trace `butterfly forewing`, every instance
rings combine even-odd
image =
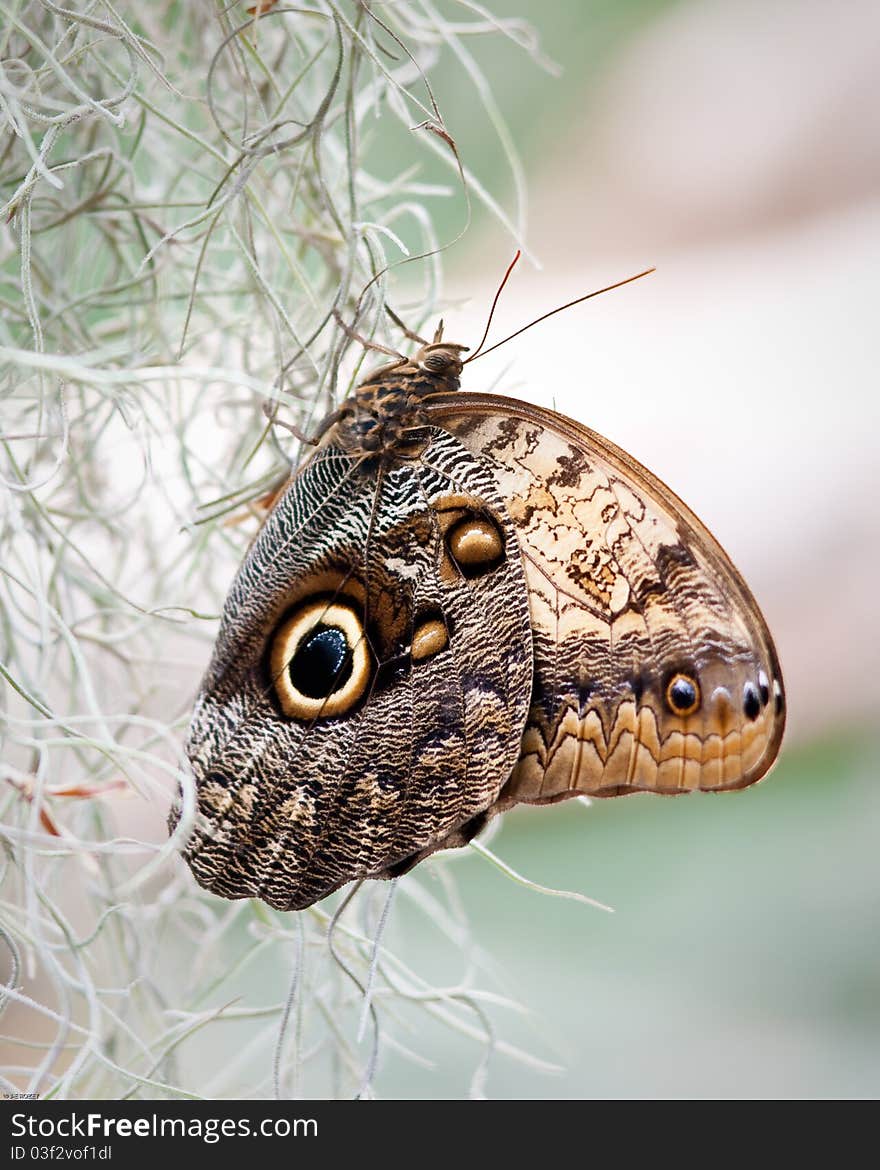
[[[532,652],[527,591],[515,533],[490,471],[451,435],[436,432],[417,457],[380,465],[326,444],[292,480],[252,545],[227,599],[220,633],[193,720],[188,749],[198,783],[198,819],[186,853],[198,881],[226,897],[257,896],[281,910],[307,906],[353,878],[387,875],[441,846],[492,804],[516,763],[531,696]],[[481,539],[491,547],[505,555],[481,554]],[[452,548],[472,562],[457,565]]]
[[[607,796],[642,790],[670,793],[743,787],[762,777],[777,755],[785,718],[781,673],[772,641],[756,604],[735,567],[708,531],[670,490],[625,453],[587,429],[559,415],[506,398],[469,394],[439,396],[431,402],[431,421],[449,430],[490,466],[518,535],[529,590],[535,659],[532,702],[519,761],[498,807],[519,801],[542,803],[581,793]]]

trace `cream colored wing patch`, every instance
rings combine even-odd
[[[656,477],[602,437],[557,414],[506,398],[458,393],[431,400],[430,421],[451,432],[491,467],[518,534],[529,592],[535,656],[533,696],[519,761],[497,807],[519,802],[546,803],[581,793],[607,797],[642,790],[668,794],[745,787],[764,775],[777,755],[785,720],[784,686],[772,640],[754,599],[727,555],[693,513]]]

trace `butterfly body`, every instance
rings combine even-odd
[[[409,361],[391,363],[369,377],[322,427],[320,443],[281,496],[249,551],[229,594],[215,650],[196,708],[187,748],[197,783],[198,815],[186,856],[199,882],[228,897],[258,896],[279,909],[302,909],[353,878],[394,876],[439,848],[464,844],[496,813],[516,803],[550,803],[576,794],[671,793],[741,787],[761,778],[777,754],[785,718],[781,676],[771,637],[744,582],[710,534],[671,491],[615,446],[565,417],[506,398],[459,392],[463,347],[434,342]]]

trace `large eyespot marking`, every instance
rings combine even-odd
[[[690,716],[698,709],[701,700],[699,685],[695,679],[682,673],[676,673],[667,684],[665,692],[665,697],[667,705],[673,714],[682,717]]]
[[[489,572],[500,564],[504,555],[504,542],[502,534],[495,522],[485,515],[467,514],[450,527],[446,534],[447,547],[452,560],[465,578],[474,578]]]
[[[439,615],[433,613],[417,620],[413,631],[411,655],[413,662],[424,661],[443,651],[449,644],[449,635],[445,624]]]
[[[273,685],[284,715],[300,719],[329,718],[347,713],[367,690],[371,672],[370,656],[361,618],[349,602],[342,600],[331,601],[324,598],[304,602],[280,624],[273,638],[269,663]]]

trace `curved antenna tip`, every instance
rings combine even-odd
[[[656,271],[656,267],[651,267],[634,275],[575,299],[540,316],[488,348],[480,352],[483,342],[476,352],[466,361],[470,362],[478,357],[485,356],[535,325],[556,314],[594,297],[638,280]],[[507,274],[509,276],[513,263]]]

